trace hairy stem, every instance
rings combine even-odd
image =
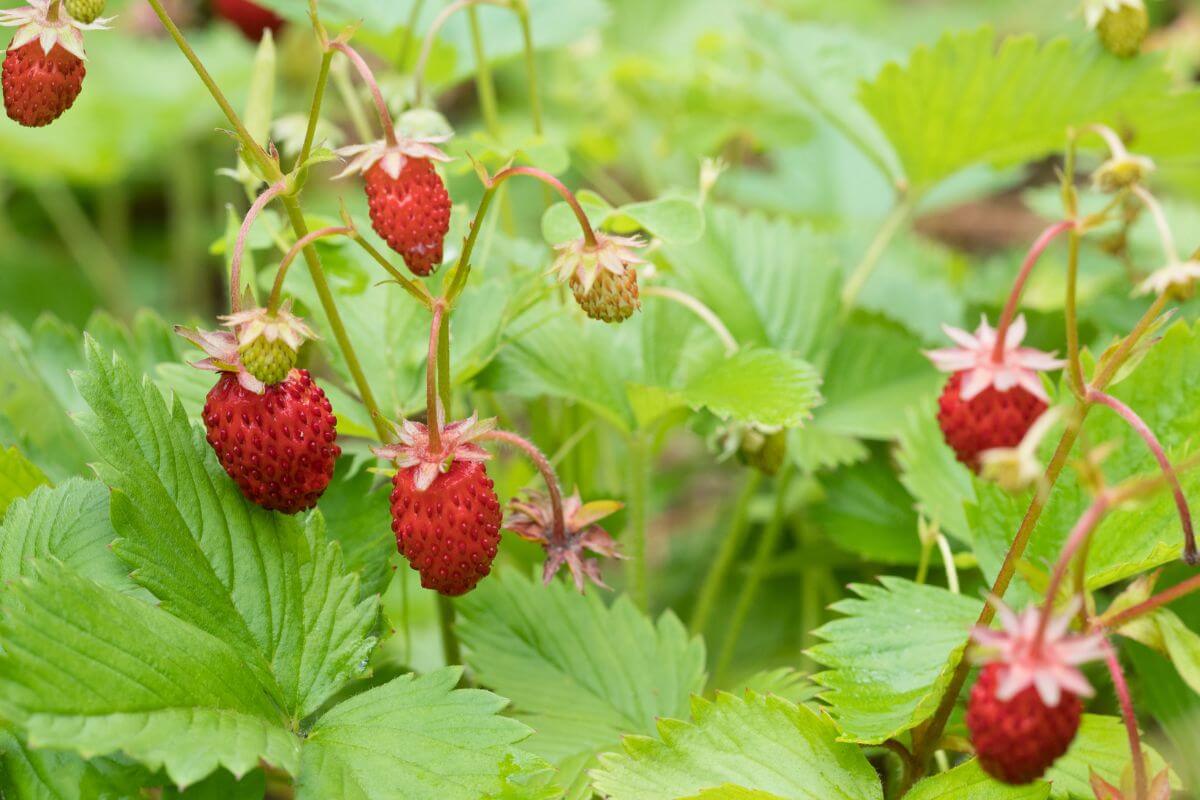
[[[532,35],[530,15],[528,7],[524,0],[515,0],[514,6],[520,18],[527,77],[527,86],[530,96],[530,103],[531,115],[534,133],[539,136],[543,133],[542,111],[538,83],[538,76],[536,60],[536,53]]]
[[[316,132],[320,120],[320,116],[331,68],[334,50],[328,49],[323,55],[309,115],[304,142],[296,163],[303,164],[310,156],[314,145]]]
[[[242,293],[241,268],[250,230],[260,214],[273,199],[287,190],[287,181],[282,179],[270,186],[256,198],[247,213],[239,230],[231,259],[229,280],[230,306],[232,313],[241,311],[241,297]]]
[[[444,301],[438,300],[433,306],[427,358],[426,380],[427,384],[427,406],[426,413],[430,452],[437,453],[441,451],[441,437],[442,415],[438,412],[439,403],[437,389],[437,364],[438,344],[445,307]]]
[[[1112,615],[1105,615],[1096,620],[1096,625],[1115,630],[1134,620],[1147,615],[1175,601],[1200,590],[1200,575],[1196,575],[1144,601]]]
[[[641,291],[643,296],[655,296],[672,301],[688,309],[706,324],[717,336],[722,342],[725,347],[727,356],[736,353],[739,348],[737,341],[729,330],[715,313],[698,299],[687,293],[676,289],[665,287],[654,286],[645,288]]]
[[[500,126],[495,87],[490,65],[486,55],[479,20],[477,6],[473,5],[466,9],[473,52],[476,63],[475,82],[481,110],[487,129],[492,136],[498,138],[500,134]]]
[[[398,142],[393,120],[373,72],[360,54],[349,45],[343,42],[335,42],[330,46],[346,55],[370,90],[384,135],[388,146],[394,147]]]
[[[450,414],[452,409],[451,371],[450,360],[450,312],[448,308],[438,338],[438,388],[441,406],[444,410],[444,414]]]
[[[424,105],[425,97],[425,75],[427,63],[437,36],[443,26],[454,14],[463,9],[483,4],[506,8],[512,7],[508,0],[456,0],[444,8],[434,20],[425,35],[421,51],[414,69],[414,106],[420,107]]]
[[[914,199],[908,195],[901,195],[873,239],[858,265],[854,269],[843,288],[841,296],[842,312],[843,316],[848,316],[857,301],[859,295],[893,239],[913,212],[915,205]]]
[[[1108,491],[1100,493],[1074,526],[1055,564],[1048,586],[1035,638],[1035,646],[1041,642],[1052,617],[1056,599],[1071,563],[1076,553],[1088,540],[1107,512],[1114,504],[1114,497]]]
[[[1140,733],[1129,687],[1115,649],[1109,640],[1105,639],[1103,644],[1106,662],[1117,694],[1129,742],[1134,773],[1135,796],[1133,800],[1146,800],[1148,784],[1147,769],[1144,753],[1141,746]]]
[[[1084,391],[1085,379],[1083,373],[1079,338],[1077,312],[1077,292],[1079,260],[1081,243],[1081,234],[1077,228],[1071,228],[1068,237],[1068,268],[1064,314],[1066,322],[1066,335],[1068,355],[1068,372],[1070,386],[1076,395],[1081,395]]]
[[[280,306],[283,285],[288,269],[297,256],[307,247],[320,239],[340,235],[352,235],[353,229],[346,227],[328,227],[312,232],[301,238],[294,244],[279,265],[268,302],[267,309],[270,314],[274,314]]]
[[[712,562],[698,594],[696,604],[690,620],[689,629],[694,634],[703,634],[729,571],[749,532],[749,514],[750,506],[761,483],[762,475],[758,470],[748,470],[748,476],[735,504],[728,530],[723,538],[716,557]]]
[[[547,487],[554,519],[553,528],[553,539],[559,543],[566,543],[566,531],[561,490],[557,476],[549,460],[535,444],[512,432],[494,429],[480,438],[505,443],[520,449],[529,457],[541,475]]]
[[[442,642],[444,659],[447,665],[462,664],[461,648],[454,627],[456,616],[455,608],[450,598],[438,593],[437,602],[439,625]]]
[[[1058,235],[1075,227],[1074,220],[1065,220],[1052,225],[1042,232],[1031,247],[1022,264],[998,323],[996,331],[996,339],[991,360],[1000,364],[1003,360],[1008,328],[1015,316],[1024,287],[1034,267],[1044,252]]]
[[[1151,213],[1153,219],[1160,238],[1163,250],[1169,264],[1179,263],[1180,259],[1174,237],[1161,205],[1153,195],[1145,188],[1139,185],[1133,187],[1132,191],[1143,203]]]

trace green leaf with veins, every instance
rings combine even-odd
[[[0,520],[4,519],[7,510],[14,501],[27,496],[36,488],[49,483],[48,479],[37,466],[28,460],[16,447],[12,446],[6,449],[0,447]]]
[[[1122,773],[1131,765],[1129,743],[1123,721],[1118,717],[1102,715],[1085,714],[1079,731],[1068,752],[1053,764],[1044,777],[1051,785],[1051,797],[1057,800],[1093,800],[1094,796],[1089,784],[1089,774],[1093,770],[1112,785],[1120,785]],[[1143,748],[1147,754],[1147,766],[1150,776],[1156,775],[1168,766],[1156,750],[1143,741]],[[1172,772],[1172,787],[1179,788],[1178,778]]]
[[[809,363],[774,350],[758,349],[743,349],[699,374],[692,376],[680,390],[680,396],[694,408],[704,408],[723,419],[732,419],[768,427],[797,427],[812,416],[810,412],[820,401],[820,377]]]
[[[920,781],[905,796],[907,800],[1046,800],[1050,795],[1050,784],[1040,781],[1020,786],[1009,785],[999,782],[985,773],[975,758],[948,771]]]
[[[33,577],[35,562],[52,558],[97,583],[124,593],[145,594],[129,576],[127,567],[112,553],[110,546],[117,537],[109,517],[109,489],[99,481],[73,478],[55,488],[41,487],[28,497],[14,503],[0,528],[0,580],[10,581],[20,577]]]
[[[843,599],[830,607],[845,616],[823,626],[814,633],[825,641],[809,649],[810,658],[829,669],[814,676],[814,681],[828,689],[820,697],[828,703],[845,741],[877,745],[922,723],[932,715],[964,651],[971,629],[983,607],[981,602],[937,587],[921,585],[896,577],[882,577],[881,586],[856,584],[850,587],[860,598]]]
[[[1089,44],[1074,44],[1061,37],[1041,46],[1034,36],[1006,37],[997,49],[995,31],[986,27],[975,31],[944,34],[933,46],[922,45],[912,52],[905,64],[889,63],[872,82],[863,85],[859,97],[893,146],[914,191],[922,191],[971,165],[986,163],[995,167],[1014,166],[1063,148],[1067,128],[1099,123],[1135,129],[1152,105],[1170,92],[1170,78],[1158,58],[1120,60]]]
[[[297,786],[297,800],[323,800],[334,797],[349,800],[383,800],[396,797],[400,786],[406,800],[477,800],[499,794],[512,782],[514,766],[522,770],[542,770],[542,765],[513,747],[531,733],[521,722],[499,714],[508,701],[489,692],[454,688],[462,677],[460,667],[448,667],[420,677],[405,675],[346,700],[321,716],[306,738]]]
[[[32,747],[73,750],[85,756],[123,752],[153,769],[164,768],[174,783],[191,784],[222,765],[238,775],[256,767],[260,760],[290,771],[298,766],[300,742],[286,727],[286,718],[230,645],[156,607],[101,586],[51,562],[41,562],[38,579],[14,582],[3,599],[4,616],[0,626],[6,646],[0,657],[0,710],[26,733]]]
[[[971,544],[972,530],[967,520],[966,507],[975,504],[976,498],[972,476],[967,467],[959,462],[945,441],[936,417],[936,404],[929,402],[909,409],[906,420],[899,433],[899,446],[896,452],[900,481],[916,500],[918,512],[964,543]]]
[[[1200,440],[1200,409],[1193,400],[1200,391],[1200,330],[1180,321],[1168,329],[1132,375],[1111,389],[1111,393],[1136,411],[1160,440],[1174,463],[1194,453]],[[1111,512],[1093,534],[1087,565],[1087,585],[1091,590],[1107,586],[1174,560],[1181,554],[1183,535],[1171,493],[1163,491],[1146,501]],[[989,580],[993,579],[1028,507],[1028,495],[1012,496],[995,486],[976,479],[977,506],[967,509],[981,565]],[[1092,501],[1090,492],[1081,485],[1077,471],[1067,469],[1058,481],[1035,528],[1023,560],[1039,570],[1054,562],[1075,522]],[[1158,464],[1141,438],[1113,411],[1099,405],[1090,412],[1084,427],[1083,440],[1095,446],[1111,442],[1114,446],[1102,468],[1110,485],[1132,477],[1158,474]],[[1179,475],[1187,497],[1200,496],[1200,472],[1191,470]],[[1040,454],[1045,462],[1056,443],[1057,437],[1049,437]]]
[[[1167,656],[1174,665],[1179,677],[1196,692],[1200,692],[1200,635],[1190,629],[1176,613],[1167,608],[1159,608],[1152,613],[1121,627],[1119,633],[1156,650]]]
[[[358,672],[375,641],[367,635],[376,613],[376,598],[359,601],[358,578],[345,572],[339,547],[324,540],[322,520],[314,514],[303,528],[297,519],[263,510],[245,499],[218,463],[200,428],[193,428],[178,401],[170,407],[148,379],[139,380],[123,361],[108,358],[90,338],[86,344],[88,369],[77,376],[78,387],[92,409],[79,422],[103,460],[96,470],[113,489],[112,521],[120,537],[113,551],[135,570],[136,580],[162,601],[162,608],[232,645],[268,690],[278,685],[285,708],[299,718],[312,713],[348,679]]]
[[[590,192],[581,192],[578,198],[593,227],[607,230],[620,235],[630,235],[644,231],[656,238],[668,243],[686,244],[697,240],[704,232],[704,217],[695,199],[684,197],[667,197],[633,203],[615,209],[602,198]],[[565,202],[559,202],[547,209],[542,219],[543,236],[550,244],[558,244],[580,238],[581,230],[575,214]]]
[[[9,800],[118,800],[141,800],[144,796],[140,787],[153,779],[142,767],[105,758],[86,760],[73,752],[28,748],[9,731],[0,730],[0,794]]]
[[[912,498],[898,480],[889,463],[877,457],[834,472],[822,482],[825,493],[824,501],[814,506],[814,522],[836,546],[870,560],[893,564],[916,565],[920,559],[921,550],[918,534],[917,517],[913,509]]]
[[[536,731],[525,747],[559,766],[564,783],[587,773],[599,752],[617,745],[624,733],[652,733],[655,718],[687,714],[689,696],[704,687],[704,645],[698,637],[690,637],[675,615],[667,613],[655,623],[640,612],[626,596],[607,607],[596,591],[582,596],[560,580],[543,587],[514,572],[499,574],[457,603],[461,617],[459,632],[468,650],[467,660],[482,684],[512,699],[514,715]]]
[[[593,773],[597,790],[613,800],[661,800],[691,797],[718,789],[729,792],[733,787],[760,792],[755,800],[764,792],[793,800],[882,800],[882,790],[877,773],[857,746],[837,741],[837,730],[829,718],[780,698],[749,693],[744,699],[720,692],[714,702],[693,697],[691,722],[660,719],[657,739],[644,736],[627,736],[623,742],[623,752],[602,755],[600,768]]]

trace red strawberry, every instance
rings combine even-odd
[[[428,275],[440,265],[443,257],[443,241],[449,229],[451,201],[445,186],[429,159],[406,157],[398,175],[394,178],[384,169],[382,160],[365,171],[366,191],[374,231],[401,255],[412,273],[421,276]]]
[[[454,460],[447,472],[440,474],[425,491],[416,489],[414,482],[418,466],[399,471],[393,481],[394,489],[391,495],[392,525],[399,551],[421,575],[422,586],[448,596],[462,595],[474,588],[489,572],[499,544],[502,513],[493,485],[482,462]]]
[[[3,92],[6,111],[10,118],[26,127],[40,127],[50,124],[71,107],[81,92],[86,70],[83,60],[56,43],[47,54],[37,40],[15,48],[10,46],[3,63]]]
[[[260,41],[267,30],[276,32],[284,25],[284,20],[272,11],[248,0],[214,0],[213,9],[217,15],[237,26],[248,39],[255,42]]]
[[[246,497],[264,508],[291,514],[314,507],[331,480],[335,463],[341,452],[336,442],[336,420],[324,392],[314,383],[306,370],[295,370],[281,383],[266,387],[262,394],[247,389],[234,372],[225,372],[208,395],[203,414],[209,444],[213,447],[225,471],[235,480]]]
[[[399,551],[421,575],[422,585],[449,597],[470,592],[489,572],[499,544],[502,515],[493,485],[482,463],[491,455],[472,441],[489,433],[495,423],[491,420],[478,421],[476,416],[440,427],[436,443],[426,425],[406,420],[398,430],[398,443],[375,449],[376,455],[396,461],[398,468],[391,497],[392,525]]]
[[[955,452],[959,461],[978,471],[980,453],[991,448],[1014,447],[1020,443],[1029,429],[1047,408],[1047,404],[1020,386],[1001,392],[990,386],[968,401],[962,399],[963,371],[951,375],[939,400],[938,420],[946,441]]]
[[[1002,782],[1013,784],[1024,784],[1040,778],[1052,764],[1068,750],[1080,726],[1083,705],[1074,694],[1064,691],[1056,708],[1047,706],[1033,686],[1027,687],[1009,701],[1001,701],[996,697],[997,687],[1005,665],[993,662],[983,669],[969,699],[966,720],[980,764],[986,772]]]

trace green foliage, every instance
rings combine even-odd
[[[44,473],[24,456],[14,445],[6,449],[0,449],[0,520],[4,519],[5,513],[13,501],[25,497],[36,488],[49,482]]]
[[[829,720],[808,709],[774,697],[749,694],[743,699],[721,692],[715,701],[694,698],[691,723],[664,718],[658,725],[658,739],[632,735],[624,740],[624,752],[602,756],[600,769],[595,775],[597,789],[614,800],[657,800],[692,797],[698,792],[728,786],[760,792],[749,796],[756,799],[774,796],[811,800],[835,798],[866,800],[883,797],[877,775],[859,748],[836,741],[837,730]],[[735,748],[724,747],[723,742],[738,742]]]
[[[582,597],[561,580],[543,587],[512,572],[491,579],[459,603],[461,637],[469,650],[468,661],[481,683],[512,699],[514,715],[537,732],[527,742],[527,749],[558,764],[565,778],[575,779],[595,764],[596,754],[617,745],[624,734],[653,732],[656,718],[686,715],[689,696],[704,687],[704,646],[700,639],[689,636],[674,614],[665,614],[655,623],[639,612],[627,596],[607,607],[596,593]]]
[[[861,599],[840,600],[832,609],[847,615],[820,628],[816,634],[826,641],[810,649],[809,656],[828,669],[813,678],[827,689],[821,696],[830,706],[844,740],[876,745],[920,724],[932,714],[962,656],[970,630],[982,609],[982,603],[933,586],[923,586],[895,577],[880,578],[882,586],[854,585],[850,587]]]
[[[919,782],[906,796],[910,800],[1046,800],[1050,795],[1050,784],[1040,781],[1022,786],[1012,786],[997,781],[986,774],[975,759],[973,759],[953,769]]]
[[[1044,778],[1051,784],[1051,797],[1057,800],[1090,800],[1094,797],[1089,784],[1089,776],[1092,769],[1112,785],[1120,785],[1122,773],[1130,766],[1130,754],[1127,736],[1122,720],[1117,717],[1092,714],[1085,714],[1079,732],[1067,753],[1052,766]],[[1151,776],[1161,772],[1166,766],[1161,756],[1151,747],[1144,745],[1147,755],[1147,767]],[[1178,786],[1177,781],[1172,775],[1172,786]]]

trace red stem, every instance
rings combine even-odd
[[[445,307],[444,301],[440,299],[433,305],[431,328],[428,350],[427,365],[427,427],[429,435],[431,452],[436,453],[441,451],[441,416],[438,412],[437,379],[437,348]]]
[[[243,259],[249,232],[255,220],[270,201],[286,190],[287,186],[286,180],[282,180],[270,186],[261,194],[257,197],[245,216],[236,240],[230,268],[230,299],[231,311],[235,313],[241,310],[241,264]]]
[[[1140,603],[1130,607],[1110,617],[1103,617],[1098,621],[1106,628],[1115,630],[1132,620],[1150,613],[1183,597],[1200,590],[1200,575],[1196,575]]]
[[[503,442],[519,448],[527,454],[541,474],[549,492],[554,520],[553,536],[555,541],[561,544],[566,542],[566,532],[562,498],[557,478],[552,466],[546,456],[533,443],[514,433],[501,430],[493,430],[479,438]]]
[[[996,333],[996,340],[993,352],[993,361],[1000,363],[1003,359],[1007,331],[1016,313],[1020,297],[1031,272],[1041,256],[1055,238],[1062,233],[1076,226],[1074,220],[1065,220],[1054,224],[1043,231],[1030,249],[1023,262],[1000,318]]]
[[[344,42],[333,42],[332,47],[345,54],[358,71],[362,79],[370,89],[384,133],[386,141],[389,146],[395,146],[398,142],[394,124],[378,83],[370,67],[358,52]]]
[[[581,227],[585,241],[590,248],[594,248],[598,245],[595,234],[587,217],[575,195],[559,180],[545,171],[533,167],[523,166],[514,166],[505,169],[495,175],[490,181],[489,188],[494,188],[508,178],[517,175],[526,175],[537,179],[553,188],[563,197],[574,213]]]
[[[1108,492],[1101,492],[1090,507],[1082,515],[1072,530],[1056,562],[1047,590],[1046,597],[1035,638],[1035,643],[1040,643],[1053,613],[1054,603],[1074,555],[1094,531],[1110,507],[1112,499]]]
[[[1106,638],[1103,644],[1106,662],[1118,697],[1129,741],[1135,779],[1135,800],[1146,800],[1148,787],[1147,772],[1144,754],[1142,750],[1138,725],[1129,688],[1115,649]]]
[[[1172,491],[1178,511],[1185,538],[1184,559],[1190,565],[1200,564],[1200,554],[1197,550],[1195,533],[1187,499],[1184,493],[1176,472],[1157,437],[1144,421],[1129,407],[1111,395],[1096,389],[1088,388],[1088,402],[1099,403],[1107,406],[1124,419],[1145,442],[1159,464]]]
[[[267,306],[268,312],[273,313],[278,310],[284,279],[291,264],[300,253],[309,245],[323,238],[338,235],[353,235],[354,229],[347,227],[327,227],[309,233],[297,241],[285,256],[279,266]]]

